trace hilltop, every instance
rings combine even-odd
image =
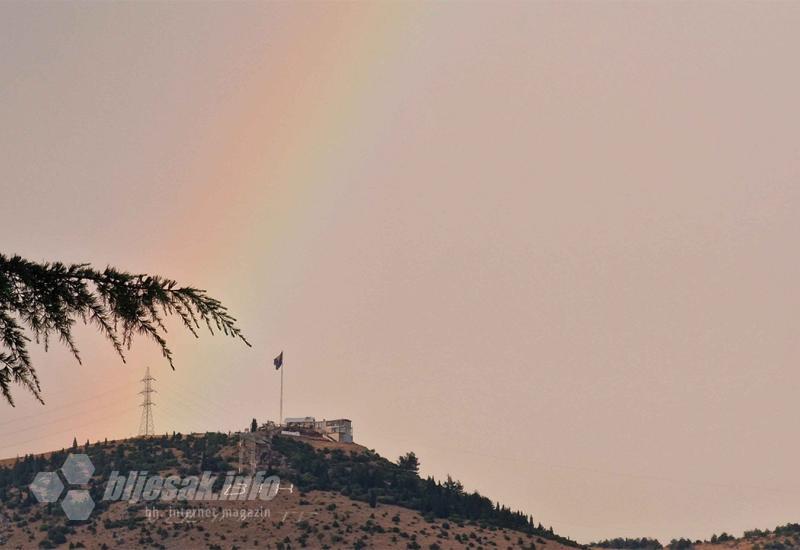
[[[443,482],[419,477],[413,452],[395,463],[360,445],[281,435],[270,436],[270,453],[264,465],[270,473],[278,475],[284,488],[270,501],[110,502],[101,500],[112,471],[157,473],[163,476],[195,476],[206,470],[220,475],[214,490],[222,489],[224,475],[237,469],[240,457],[239,434],[208,433],[140,438],[82,445],[72,449],[5,461],[0,470],[0,542],[11,548],[271,548],[285,550],[297,548],[519,548],[561,550],[580,545],[547,529],[520,512],[514,512],[476,493],[466,493],[460,483],[449,478]],[[27,487],[39,472],[57,471],[70,453],[86,453],[96,467],[86,487],[96,505],[87,521],[68,521],[59,502],[41,505]]]
[[[487,548],[565,550],[572,548],[669,550],[786,550],[800,548],[800,524],[790,524],[770,530],[751,530],[738,539],[724,533],[706,541],[674,540],[664,545],[653,539],[614,539],[583,546],[535,522],[530,516],[513,511],[476,493],[466,493],[461,483],[448,477],[444,482],[418,476],[418,460],[411,452],[393,463],[359,444],[274,434],[259,435],[270,442],[259,466],[280,477],[282,487],[272,500],[166,501],[102,501],[111,473],[147,472],[161,476],[196,476],[205,470],[219,475],[213,490],[221,492],[226,474],[236,471],[242,458],[240,441],[250,434],[205,433],[98,442],[42,454],[0,461],[0,545],[12,548],[198,548],[221,549],[269,548],[280,550],[303,548],[407,548],[412,549]],[[96,505],[87,521],[68,521],[60,505],[66,496],[51,504],[40,504],[28,487],[38,473],[58,471],[70,453],[86,453],[96,468],[85,486]]]

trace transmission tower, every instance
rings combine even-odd
[[[152,407],[154,404],[151,399],[151,393],[157,393],[156,390],[152,389],[151,383],[156,380],[150,375],[149,366],[146,369],[146,376],[141,380],[144,384],[144,389],[139,393],[143,395],[143,401],[140,407],[143,407],[139,430],[139,436],[150,436],[154,435],[154,424],[153,420]]]

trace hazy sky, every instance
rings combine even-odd
[[[352,418],[357,441],[391,458],[411,449],[420,455],[424,474],[457,476],[466,484],[582,541],[613,536],[701,537],[800,520],[797,425],[800,378],[800,260],[796,250],[800,224],[800,72],[800,3],[598,2],[565,3],[3,3],[0,7],[0,250],[34,259],[80,262],[164,275],[202,287],[229,305],[255,347],[218,337],[169,333],[178,368],[173,373],[149,342],[139,341],[125,366],[90,328],[77,334],[85,365],[80,366],[60,347],[33,353],[48,405],[41,407],[19,389],[17,409],[0,405],[0,457],[60,448],[72,442],[134,435],[139,424],[139,383],[147,364],[157,379],[156,430],[233,430],[278,415],[278,378],[271,357],[286,350],[286,415]]]

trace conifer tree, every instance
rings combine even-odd
[[[417,457],[414,452],[409,452],[404,455],[399,457],[397,463],[400,468],[407,471],[415,473],[419,473],[419,461]]]
[[[88,264],[36,263],[17,256],[8,257],[0,253],[0,391],[7,402],[13,406],[11,384],[17,384],[27,389],[42,403],[41,387],[29,354],[27,328],[36,343],[43,343],[46,351],[51,338],[56,338],[64,344],[80,364],[81,358],[71,331],[77,321],[95,326],[110,342],[123,362],[136,334],[151,339],[158,345],[165,359],[174,369],[173,358],[164,336],[166,330],[164,318],[175,315],[196,338],[203,323],[213,335],[214,329],[249,345],[235,321],[221,302],[207,295],[205,291],[191,286],[178,286],[175,281],[158,276],[128,273],[109,267],[99,271]]]

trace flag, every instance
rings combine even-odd
[[[281,352],[274,360],[273,362],[276,369],[277,370],[281,368],[283,363],[283,352]]]

